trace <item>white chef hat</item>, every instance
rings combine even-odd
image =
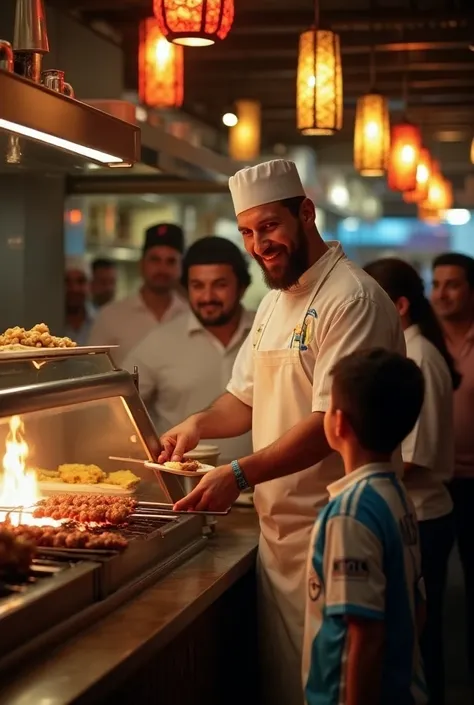
[[[89,265],[83,257],[79,256],[72,256],[66,256],[65,265],[65,271],[78,271],[84,273],[88,280],[91,276],[91,270]]]
[[[229,186],[236,215],[251,208],[273,202],[295,197],[306,196],[298,171],[294,162],[281,159],[277,159],[259,164],[255,166],[242,169],[229,179]]]

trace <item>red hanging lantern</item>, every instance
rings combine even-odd
[[[184,71],[183,48],[169,43],[161,31],[157,20],[153,17],[144,20],[140,23],[139,52],[139,95],[141,102],[150,107],[159,108],[176,108],[182,106],[184,94]]]
[[[416,180],[418,163],[422,146],[421,133],[418,127],[409,123],[403,123],[393,127],[391,135],[391,146],[389,159],[388,176],[388,185],[390,189],[397,191],[410,191],[416,188]]]
[[[426,148],[422,148],[421,150],[416,173],[416,186],[414,190],[408,190],[403,194],[403,198],[406,203],[419,203],[427,199],[429,182],[433,168],[431,156],[429,152]]]
[[[234,0],[154,0],[154,13],[158,21],[161,30],[168,41],[187,46],[205,46],[213,44],[218,40],[223,40],[228,34],[232,26],[234,18]]]

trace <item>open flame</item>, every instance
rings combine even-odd
[[[6,450],[3,459],[3,473],[0,477],[0,521],[8,520],[11,524],[58,525],[62,523],[49,519],[35,519],[32,515],[33,507],[42,497],[36,474],[33,469],[27,469],[26,463],[28,456],[29,448],[24,436],[24,426],[20,416],[11,416],[9,424],[9,432],[6,439]],[[27,511],[14,511],[19,508],[23,508]]]

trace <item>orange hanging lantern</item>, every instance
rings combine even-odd
[[[403,123],[393,127],[391,133],[391,142],[388,171],[387,179],[389,188],[395,191],[411,191],[415,189],[417,184],[417,169],[422,146],[421,133],[418,127],[409,123]]]
[[[378,177],[383,176],[387,168],[390,146],[390,124],[387,98],[377,93],[371,93],[361,97],[357,100],[354,139],[354,167],[362,176],[371,177]]]
[[[311,29],[300,35],[297,74],[297,126],[303,135],[332,135],[342,129],[343,117],[343,82],[341,61],[340,42],[339,36],[331,31]]]
[[[147,18],[140,23],[139,52],[139,96],[142,103],[152,108],[176,108],[182,106],[184,95],[184,71],[183,48],[169,43],[161,31],[156,18]]]
[[[416,178],[416,186],[414,190],[405,191],[403,198],[406,203],[419,203],[427,199],[428,193],[428,187],[432,169],[432,162],[430,154],[426,148],[422,148],[420,154],[417,167]]]
[[[158,21],[161,30],[168,41],[177,44],[196,47],[211,45],[227,36],[232,26],[234,18],[234,0],[154,0],[154,13]]]
[[[451,208],[453,203],[453,195],[452,186],[450,182],[444,178],[439,168],[439,163],[435,162],[433,168],[431,176],[428,185],[428,192],[426,200],[421,203],[421,207],[430,210],[437,210],[442,212]]]

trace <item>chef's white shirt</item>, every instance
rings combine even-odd
[[[255,313],[243,310],[239,325],[228,346],[224,347],[216,337],[206,330],[191,312],[185,313],[156,328],[129,353],[123,367],[132,373],[134,365],[138,366],[140,395],[148,406],[159,436],[191,415],[207,407],[224,392],[231,375],[234,362],[240,347],[251,329]],[[209,440],[220,448],[221,454],[219,462],[229,462],[252,452],[251,434],[247,433],[237,438]]]
[[[89,338],[88,345],[119,345],[118,349],[114,351],[112,356],[117,366],[121,365],[129,352],[149,333],[156,327],[171,320],[189,309],[188,303],[176,293],[173,293],[171,303],[159,322],[155,316],[145,303],[139,292],[122,300],[113,302],[103,307],[96,316]]]
[[[357,350],[380,347],[405,355],[406,348],[398,314],[391,300],[374,279],[347,258],[338,242],[328,242],[329,249],[300,279],[296,286],[287,291],[271,291],[264,298],[257,312],[251,334],[239,352],[227,390],[248,406],[253,406],[253,354],[256,347],[262,350],[282,350],[294,347],[296,329],[313,310],[315,315],[309,336],[300,347],[300,361],[312,382],[312,412],[326,412],[330,405],[332,381],[330,373],[335,363],[344,356]],[[318,465],[317,480],[320,498],[317,507],[324,505],[328,498],[327,485],[343,476],[342,460],[333,452]],[[308,300],[313,288],[317,293],[306,311]],[[267,322],[269,314],[274,306],[273,314]]]
[[[453,397],[452,380],[446,362],[432,343],[422,335],[417,325],[413,325],[404,331],[408,355],[419,367],[423,373],[425,384],[425,397],[422,409],[415,427],[402,444],[403,462],[416,464],[420,469],[408,470],[404,476],[404,481],[409,494],[415,506],[418,520],[425,520],[439,518],[449,513],[452,508],[451,498],[444,484],[452,478],[454,466]]]

